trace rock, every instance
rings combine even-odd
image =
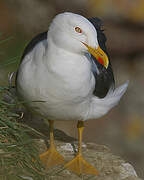
[[[84,142],[82,146],[83,151],[83,155],[86,160],[94,166],[95,166],[98,171],[99,171],[99,175],[97,176],[89,175],[85,175],[79,176],[65,169],[61,166],[54,167],[47,171],[50,176],[49,178],[52,180],[68,180],[66,179],[73,180],[79,180],[83,179],[86,180],[90,179],[97,180],[140,180],[137,176],[137,175],[132,165],[126,162],[118,156],[114,155],[109,148],[104,145],[100,145],[93,143],[88,143],[84,144]],[[74,156],[77,150],[77,142],[72,143],[66,143],[56,140],[55,143],[57,147],[57,149],[65,158],[66,162],[71,160]],[[36,142],[40,148],[40,153],[41,153],[45,152],[47,148],[45,143],[44,140],[36,140]]]

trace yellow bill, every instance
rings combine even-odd
[[[99,45],[97,49],[95,49],[89,46],[85,43],[81,42],[88,48],[89,53],[93,55],[100,64],[101,64],[106,68],[107,68],[109,64],[109,60],[107,55],[106,54],[100,47]]]

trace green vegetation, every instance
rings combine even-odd
[[[13,109],[17,107],[17,103],[13,104],[8,103],[3,100],[3,94],[8,93],[10,93],[8,87],[0,87],[0,179],[3,180],[14,180],[23,179],[22,177],[24,176],[33,177],[34,180],[40,180],[44,179],[45,175],[44,170],[41,164],[40,164],[37,146],[34,140],[34,139],[31,138],[30,134],[34,135],[39,136],[39,133],[34,130],[26,125],[22,124],[18,122],[19,116],[19,115],[13,112]]]
[[[0,180],[13,180],[30,179],[30,177],[35,180],[44,180],[46,176],[46,174],[44,170],[44,168],[40,162],[39,158],[39,154],[38,147],[35,140],[31,136],[35,137],[40,138],[40,133],[24,124],[18,122],[20,118],[20,115],[16,113],[16,109],[20,106],[22,106],[24,102],[19,102],[16,98],[11,92],[11,88],[8,86],[1,86],[0,89]],[[8,65],[18,62],[19,57],[17,55],[16,57],[8,59],[5,63],[0,63],[0,68],[3,68]],[[4,97],[6,96],[13,100],[13,102],[6,101]],[[0,44],[6,42],[11,38],[7,38],[7,39],[0,41]]]

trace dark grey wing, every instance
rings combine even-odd
[[[40,42],[46,39],[47,39],[47,32],[42,32],[44,33],[41,33],[34,37],[26,47],[23,53],[21,60],[30,52],[31,52],[36,45]]]
[[[28,44],[24,50],[23,55],[22,55],[20,63],[21,63],[25,56],[32,51],[35,46],[40,42],[47,39],[47,32],[42,32],[44,33],[41,33],[34,37]],[[17,79],[18,71],[16,72],[15,85],[17,84]]]
[[[109,59],[109,64],[107,69],[96,60],[94,56],[91,55],[92,67],[92,71],[95,78],[96,84],[95,83],[94,95],[100,98],[101,98],[105,97],[109,89],[112,87],[114,88],[115,80],[114,81],[114,76],[111,63],[110,60],[110,58],[107,52],[106,45],[106,37],[102,29],[101,30],[102,25],[102,21],[98,18],[89,18],[88,20],[93,24],[95,28],[96,28],[98,41],[99,45],[101,48],[107,55]],[[98,72],[99,70],[99,74]]]

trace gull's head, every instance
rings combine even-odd
[[[72,13],[66,12],[64,13],[58,14],[53,20],[49,28],[48,34],[48,38],[51,38],[54,44],[60,48],[62,48],[73,53],[81,54],[83,55],[88,52],[94,56],[97,60],[107,68],[109,63],[107,55],[104,52],[100,47],[98,43],[97,34],[97,32],[93,24],[84,17],[80,15]]]

